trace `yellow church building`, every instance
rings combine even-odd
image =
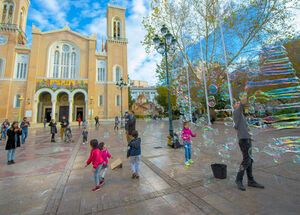
[[[32,123],[41,123],[45,119],[50,120],[54,118],[58,121],[64,116],[68,117],[70,122],[75,121],[79,116],[83,119],[90,120],[97,116],[101,119],[108,119],[120,115],[121,105],[123,110],[128,110],[128,89],[124,87],[121,99],[121,89],[115,85],[122,78],[128,84],[127,57],[127,43],[125,27],[125,8],[111,5],[107,5],[107,38],[101,51],[97,51],[96,35],[86,36],[73,31],[68,27],[51,31],[44,32],[32,25],[32,43],[30,47],[26,45],[27,39],[25,31],[30,0],[0,0],[0,120],[7,118],[11,121],[27,116]]]

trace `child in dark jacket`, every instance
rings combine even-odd
[[[106,167],[108,167],[109,159],[112,158],[112,157],[107,148],[104,142],[100,142],[99,145],[99,149],[100,149],[103,160],[103,164],[101,169],[100,172],[101,179],[100,184],[104,184],[105,182],[104,178],[108,168]]]
[[[183,125],[183,129],[181,135],[181,136],[183,140],[185,151],[185,166],[189,167],[188,166],[193,163],[192,159],[191,158],[191,137],[196,137],[196,134],[192,133],[191,129],[189,128],[189,124],[188,122],[184,122]]]
[[[103,160],[101,152],[99,148],[98,147],[98,141],[95,139],[94,139],[90,141],[91,150],[90,155],[87,161],[86,162],[86,167],[90,164],[92,163],[93,167],[94,174],[95,186],[92,190],[93,191],[98,191],[103,184],[100,183],[100,171],[102,167],[103,163]]]
[[[15,162],[15,152],[17,147],[20,147],[20,137],[22,134],[22,129],[18,127],[18,122],[13,122],[12,126],[7,131],[7,135],[8,137],[7,142],[5,148],[6,151],[7,149],[7,163],[8,165],[16,163]]]
[[[127,157],[130,157],[130,161],[132,172],[133,172],[132,177],[134,180],[135,178],[138,179],[139,177],[140,166],[141,152],[141,138],[138,137],[138,132],[135,130],[134,129],[131,133],[132,138],[133,138],[128,144],[128,150]]]

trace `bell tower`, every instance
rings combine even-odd
[[[30,4],[30,0],[0,0],[0,33],[4,33],[9,35],[7,36],[12,36],[12,34],[15,34],[15,42],[22,45],[26,44],[27,40],[25,33],[27,20],[28,10]]]

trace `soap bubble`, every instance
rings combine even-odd
[[[252,160],[257,161],[258,160],[258,156],[257,156],[259,152],[259,148],[257,147],[250,147],[249,151],[248,149],[249,156],[250,156]]]
[[[208,99],[208,103],[209,107],[215,107],[216,103],[215,98],[214,96],[209,96]]]
[[[213,85],[210,85],[208,89],[210,94],[216,94],[218,91],[218,89],[216,85],[212,84]]]
[[[293,163],[298,164],[300,164],[300,155],[295,155],[293,158]]]
[[[234,123],[232,117],[226,117],[224,120],[225,127],[226,126],[233,127],[234,125]]]

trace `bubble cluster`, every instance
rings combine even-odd
[[[224,117],[224,122],[225,126],[233,127],[234,125],[234,123],[232,117],[226,117],[225,119]]]

